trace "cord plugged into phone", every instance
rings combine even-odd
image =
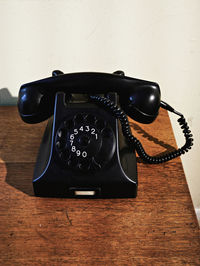
[[[19,112],[23,121],[29,123],[38,123],[50,118],[48,122],[40,148],[35,168],[33,180],[34,191],[36,196],[67,197],[111,198],[122,197],[137,197],[137,168],[135,152],[147,163],[156,164],[168,161],[188,151],[193,144],[193,138],[188,126],[182,114],[160,99],[160,89],[158,83],[127,77],[123,71],[117,71],[112,74],[90,72],[65,74],[58,70],[54,70],[51,77],[22,85],[19,92],[18,105]],[[152,123],[158,115],[160,107],[174,113],[179,116],[178,122],[182,128],[186,141],[182,147],[162,156],[151,156],[146,153],[140,141],[132,135],[126,115],[141,123]],[[78,100],[74,101],[72,96],[81,94],[88,95],[88,99],[84,102]],[[117,125],[120,120],[121,128]]]

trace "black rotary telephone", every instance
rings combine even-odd
[[[153,164],[162,163],[181,155],[188,151],[193,144],[192,135],[183,116],[166,103],[160,100],[160,89],[157,83],[128,77],[121,71],[117,71],[112,74],[91,72],[81,73],[64,74],[56,69],[51,77],[22,85],[19,92],[18,105],[19,112],[23,121],[29,123],[37,123],[49,119],[40,148],[34,172],[33,183],[35,195],[39,196],[60,197],[81,197],[104,198],[129,197],[137,197],[137,169],[135,151],[145,162]],[[150,156],[146,153],[140,141],[132,135],[126,114],[140,123],[151,123],[156,119],[160,106],[180,116],[178,121],[183,131],[186,141],[184,145],[180,148],[160,157]]]

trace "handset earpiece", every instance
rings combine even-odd
[[[110,92],[116,92],[119,96],[120,105],[129,116],[135,120],[144,123],[149,123],[153,121],[158,114],[160,103],[160,90],[158,84],[151,82],[128,77],[121,72],[120,73],[116,72],[114,74],[90,72],[78,73],[64,74],[60,71],[53,71],[53,77],[40,80],[22,85],[19,92],[18,107],[22,120],[28,123],[36,123],[41,122],[48,118],[53,114],[54,108],[54,102],[56,93],[63,90],[66,94],[75,93],[87,93],[92,95]]]
[[[147,124],[153,122],[156,118],[157,117],[160,105],[160,92],[159,85],[155,83],[150,83],[143,85],[145,84],[138,85],[135,89],[128,92],[126,91],[121,92],[119,98],[120,104],[125,113],[133,119],[141,123],[143,123]],[[121,76],[125,76],[124,72],[120,70],[118,70],[113,73],[113,74]]]
[[[120,104],[125,113],[133,119],[141,123],[148,123],[146,124],[153,122],[156,118],[157,117],[160,105],[160,95],[159,86],[157,85],[138,85],[133,91],[121,93],[119,98]]]
[[[41,90],[36,86],[28,85],[33,83],[28,83],[30,84],[25,84],[21,86],[19,93],[18,100],[18,109],[21,117],[24,122],[29,123],[36,123],[41,122],[49,118],[53,114],[55,98],[55,93],[51,93],[50,90],[47,94],[46,92]],[[62,71],[58,70],[54,70],[52,73],[52,77],[55,77],[64,74]],[[34,81],[33,84],[35,83]]]

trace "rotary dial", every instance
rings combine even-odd
[[[92,171],[99,170],[110,161],[112,157],[115,150],[115,137],[112,129],[108,123],[104,120],[92,114],[82,113],[78,113],[78,114],[64,121],[61,124],[58,130],[57,130],[55,142],[56,146],[56,150],[60,159],[65,166],[72,169],[76,170],[85,171]]]

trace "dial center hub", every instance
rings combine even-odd
[[[90,143],[90,137],[87,135],[86,134],[79,136],[78,141],[78,142],[80,145],[85,147],[86,146]]]

